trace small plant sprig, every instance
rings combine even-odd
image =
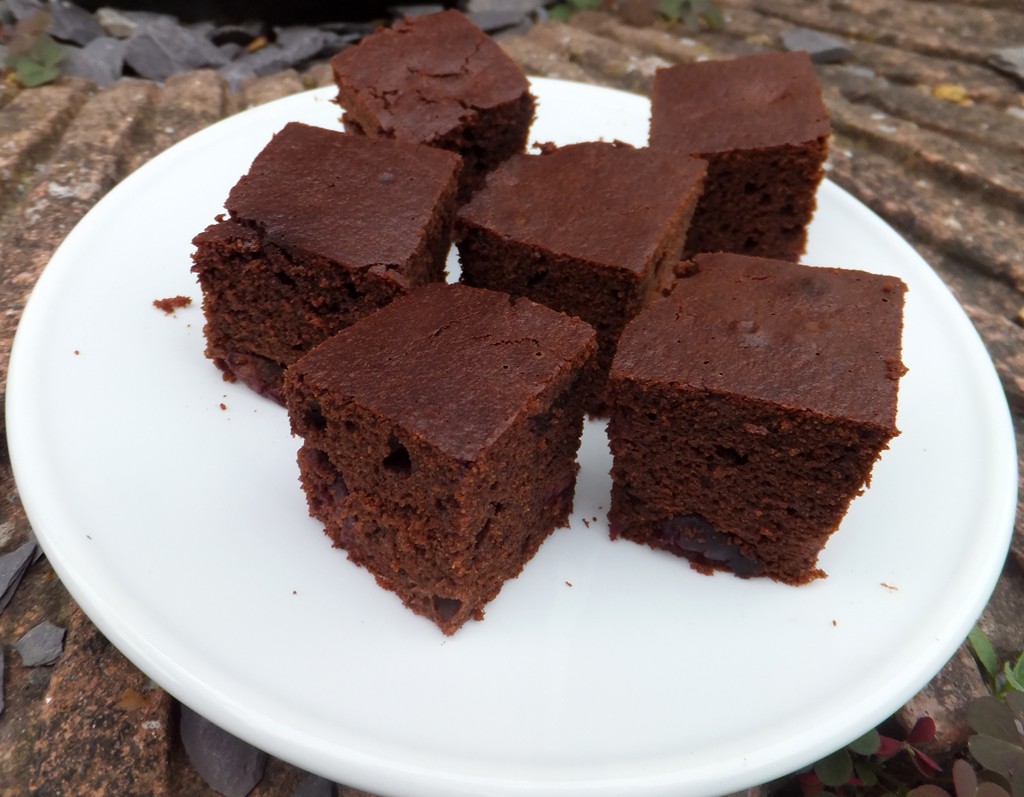
[[[862,794],[896,795],[902,797],[911,793],[911,788],[905,785],[905,778],[892,772],[891,762],[902,759],[911,763],[918,779],[932,780],[942,771],[940,765],[919,747],[934,739],[936,731],[935,721],[928,717],[921,717],[903,740],[881,735],[877,730],[873,730],[836,752],[817,762],[810,771],[799,777],[801,791],[805,797],[827,796],[846,797]]]
[[[10,30],[8,43],[8,54],[5,63],[16,81],[25,87],[35,87],[52,81],[60,75],[59,64],[66,56],[66,50],[46,32],[51,22],[51,15],[42,10],[15,23]]]
[[[677,22],[682,21],[689,29],[698,30],[705,27],[715,30],[722,29],[724,22],[722,12],[712,0],[659,0],[659,9],[662,15],[670,22]]]
[[[671,24],[681,22],[693,30],[705,28],[718,29],[722,27],[724,22],[722,13],[713,0],[656,0],[658,14]],[[554,5],[547,10],[552,19],[566,21],[577,12],[605,7],[615,8],[617,4],[616,0],[565,0]]]
[[[548,14],[550,18],[561,21],[566,21],[579,11],[598,9],[606,5],[605,0],[566,0],[566,2],[560,2],[548,9]]]
[[[989,679],[989,685],[994,695],[1001,698],[1013,691],[1024,693],[1024,651],[1014,660],[1008,660],[1001,663],[990,641],[980,628],[975,627],[968,636],[968,643],[973,652],[976,659]]]

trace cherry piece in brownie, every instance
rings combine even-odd
[[[355,46],[342,50],[331,61],[346,130],[373,136],[417,142],[455,151],[464,158],[463,197],[481,185],[487,172],[514,153],[524,149],[536,104],[523,71],[496,43],[459,11],[450,10],[406,19],[372,34]]]
[[[817,567],[818,555],[856,497],[869,482],[874,463],[896,434],[897,388],[904,370],[901,360],[902,316],[905,284],[893,277],[728,254],[698,255],[689,276],[679,280],[671,295],[651,304],[623,333],[610,377],[611,413],[608,434],[614,459],[612,500],[609,517],[613,537],[622,537],[689,558],[698,570],[725,569],[742,576],[764,576],[795,585],[825,575]]]
[[[572,507],[583,415],[583,373],[596,348],[595,333],[587,324],[520,297],[458,285],[426,285],[329,339],[288,369],[284,385],[293,432],[304,439],[298,460],[311,515],[323,522],[334,544],[347,550],[350,560],[367,568],[382,587],[396,592],[406,606],[452,634],[469,619],[482,619],[485,605],[518,573],[555,528],[566,524]]]
[[[599,352],[587,410],[598,415],[603,411],[603,388],[619,334],[641,307],[669,285],[681,254],[690,218],[701,190],[706,164],[699,160],[618,143],[593,142],[543,149],[540,155],[515,155],[491,175],[486,186],[459,210],[455,230],[464,283],[525,296],[590,323],[598,332]]]
[[[709,161],[705,190],[693,218],[687,242],[687,254],[724,251],[797,261],[806,248],[806,230],[816,208],[816,192],[823,175],[831,127],[814,69],[807,52],[763,54],[730,60],[683,64],[657,71],[653,85],[650,146],[670,152],[696,155]]]
[[[240,379],[258,392],[282,403],[281,384],[284,369],[317,343],[418,286],[443,279],[452,226],[459,159],[453,154],[417,145],[359,137],[291,122],[271,140],[230,193],[225,206],[230,213],[194,238],[193,270],[202,286],[207,356],[231,379]]]

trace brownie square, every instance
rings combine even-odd
[[[699,570],[724,569],[745,577],[762,575],[794,585],[826,575],[817,568],[817,556],[869,479],[875,461],[895,435],[898,383],[905,370],[901,361],[902,313],[905,285],[893,277],[728,254],[698,255],[689,276],[679,280],[671,295],[651,304],[623,333],[610,377],[612,406],[608,432],[613,458],[613,487],[609,520],[612,534],[686,557]]]
[[[709,162],[706,186],[692,221],[685,255],[722,251],[797,261],[806,248],[806,230],[816,208],[816,191],[823,176],[831,126],[811,60],[806,52],[764,54],[729,60],[684,64],[657,71],[653,85],[650,146],[667,151],[699,156]]]
[[[491,175],[485,187],[458,211],[455,233],[464,283],[525,296],[567,314],[582,318],[598,331],[599,354],[589,391],[588,410],[598,415],[604,410],[604,384],[620,332],[643,305],[671,283],[706,170],[704,161],[618,143],[591,142],[555,148],[546,146],[539,155],[515,155]]]
[[[282,403],[281,384],[284,369],[319,342],[416,287],[445,278],[445,260],[450,244],[459,158],[453,154],[411,144],[358,137],[292,122],[274,136],[230,193],[225,205],[229,213],[194,238],[193,269],[202,287],[207,355],[230,380],[239,379],[255,390]]]
[[[582,375],[597,346],[590,326],[525,299],[459,285],[425,286],[330,338],[288,369],[284,385],[293,432],[304,437],[298,461],[311,515],[324,523],[327,535],[356,563],[368,568],[382,587],[396,592],[409,609],[432,620],[449,635],[470,619],[482,619],[485,605],[519,572],[553,530],[567,523],[573,500],[583,416]]]
[[[382,28],[359,43],[338,53],[331,62],[347,131],[420,143],[458,152],[466,162],[461,190],[464,198],[482,184],[485,174],[511,155],[524,149],[536,106],[521,68],[489,37],[459,11],[451,10],[404,19],[390,28]]]

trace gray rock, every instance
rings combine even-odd
[[[4,708],[4,692],[3,688],[4,678],[5,653],[4,648],[0,645],[0,716],[2,716]]]
[[[25,572],[34,560],[38,546],[34,539],[30,539],[18,548],[0,557],[0,614],[10,602]]]
[[[510,12],[514,11],[528,13],[539,9],[545,5],[545,0],[469,0],[465,5],[466,12],[501,11]]]
[[[139,75],[152,80],[162,81],[179,72],[205,67],[220,67],[228,62],[227,57],[212,42],[172,20],[165,18],[139,24],[132,36],[128,39],[124,62]]]
[[[234,91],[239,90],[245,81],[251,78],[268,75],[292,67],[295,62],[283,48],[275,44],[269,44],[254,52],[241,54],[234,60],[218,70]]]
[[[1002,48],[993,51],[989,58],[989,62],[994,68],[1019,80],[1024,82],[1024,45]]]
[[[27,631],[14,645],[15,649],[19,652],[23,665],[27,667],[34,667],[50,665],[56,662],[62,653],[65,633],[65,629],[55,625],[47,620]]]
[[[322,53],[333,39],[334,35],[314,27],[304,26],[288,26],[274,29],[275,37],[275,43],[283,50],[291,65],[297,65]]]
[[[335,787],[334,783],[326,779],[316,775],[310,774],[300,784],[291,795],[291,797],[333,797]]]
[[[231,42],[227,42],[222,44],[217,45],[218,49],[222,52],[229,62],[242,54],[245,48],[239,44]]]
[[[842,62],[850,58],[853,54],[849,47],[841,40],[819,31],[808,28],[798,28],[783,34],[783,46],[790,51],[807,51],[813,62],[822,64]]]
[[[472,12],[467,15],[471,21],[487,33],[494,33],[507,30],[530,20],[530,12],[519,10],[510,10],[495,9],[495,10]]]
[[[195,769],[211,788],[227,797],[244,797],[261,781],[267,761],[267,754],[223,730],[182,704],[180,722],[180,734],[186,752]]]
[[[215,44],[219,45],[230,43],[246,46],[259,36],[265,33],[265,25],[259,21],[249,21],[241,23],[216,26],[209,35],[210,40]]]
[[[5,64],[9,54],[9,49],[5,44],[0,44],[0,64]]]
[[[87,78],[101,87],[109,86],[122,77],[127,43],[123,40],[107,36],[103,36],[92,41],[82,49],[72,49],[61,65],[62,74]]]
[[[388,12],[393,18],[413,17],[436,13],[445,10],[444,5],[434,4],[412,4],[408,5],[398,5],[389,7]]]
[[[7,0],[6,5],[8,10],[15,20],[20,20],[29,17],[38,12],[46,10],[46,4],[38,0]]]
[[[103,29],[92,14],[78,6],[59,0],[53,0],[47,10],[53,15],[48,31],[53,37],[62,41],[75,43],[83,46],[105,34]]]
[[[109,36],[122,39],[130,37],[140,23],[124,12],[114,8],[102,7],[97,10],[95,15],[98,23]]]

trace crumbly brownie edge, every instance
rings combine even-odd
[[[640,385],[616,377],[612,383],[613,405],[608,433],[613,456],[613,495],[609,515],[612,534],[688,557],[698,570],[727,569],[743,576],[765,575],[784,583],[801,584],[825,574],[816,567],[817,555],[840,524],[852,501],[870,481],[872,467],[897,431],[779,407],[743,397],[704,394],[694,389],[682,392],[662,386]]]
[[[391,269],[379,268],[353,270],[319,258],[298,256],[266,242],[257,227],[226,219],[196,237],[192,268],[202,287],[205,322],[206,354],[224,373],[227,381],[239,380],[258,393],[282,404],[281,379],[285,368],[322,340],[408,291],[408,283]],[[218,234],[208,234],[219,226]]]
[[[391,437],[405,441],[408,464],[434,462],[443,474],[437,487],[414,496],[393,489],[368,482],[365,475],[345,480],[346,457],[331,457],[324,450],[338,451],[345,447],[344,437],[327,433],[323,415],[333,416],[333,407],[323,408],[326,397],[311,396],[297,373],[288,377],[290,404],[296,430],[309,433],[299,461],[311,514],[325,523],[325,530],[335,544],[346,549],[350,560],[367,568],[382,587],[396,592],[409,609],[435,622],[448,635],[470,619],[482,619],[485,605],[495,597],[507,580],[516,576],[554,529],[568,522],[577,469],[575,458],[582,430],[583,396],[580,375],[596,347],[592,340],[560,373],[475,464],[462,466],[429,450],[429,445],[397,427]],[[389,422],[358,410],[361,421],[345,420],[334,429],[350,427],[357,436],[369,435],[369,440],[351,440],[350,450],[370,448],[369,460],[376,460],[392,442],[382,440]],[[435,515],[408,509],[426,504]]]
[[[688,258],[698,253],[723,251],[793,261],[797,261],[806,249],[807,229],[816,209],[816,194],[824,174],[824,166],[830,140],[824,136],[799,146],[789,145],[759,150],[701,154],[709,166],[703,194],[692,219],[684,256]],[[789,182],[782,189],[778,184],[781,175]]]

